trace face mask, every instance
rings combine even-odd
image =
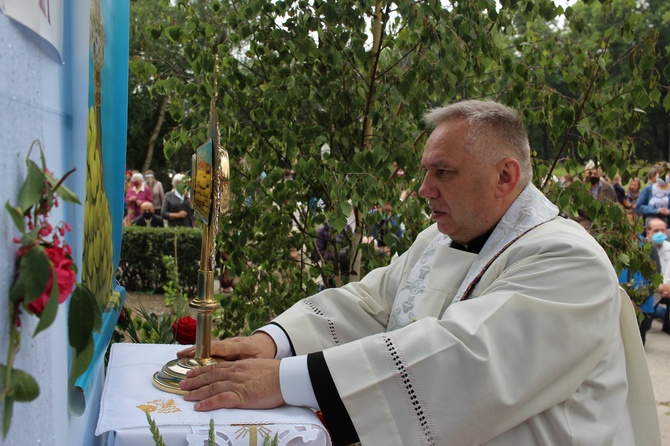
[[[665,180],[660,178],[657,178],[656,180],[656,184],[662,187],[666,185],[667,184]]]
[[[147,219],[151,219],[154,214],[153,212],[144,212],[143,215],[144,218]]]
[[[652,240],[655,244],[660,245],[668,238],[666,234],[662,232],[658,232],[654,234],[653,233]]]

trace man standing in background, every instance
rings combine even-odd
[[[165,195],[161,214],[163,219],[167,221],[168,226],[172,227],[177,226],[193,227],[193,219],[191,207],[185,195],[179,191],[183,178],[183,174],[175,174],[172,180],[173,189]]]

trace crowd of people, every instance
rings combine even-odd
[[[623,206],[631,224],[640,223],[644,225],[644,230],[639,235],[640,243],[650,245],[650,256],[657,268],[657,272],[663,276],[663,282],[654,289],[650,280],[639,273],[632,274],[626,269],[620,272],[619,283],[632,283],[636,289],[649,289],[649,296],[640,307],[643,317],[639,327],[643,343],[646,341],[646,333],[651,327],[652,321],[657,318],[663,321],[663,331],[670,334],[670,253],[670,242],[666,241],[668,237],[668,227],[670,223],[670,169],[666,163],[657,163],[648,172],[647,183],[643,189],[640,178],[630,178],[627,187],[622,186],[619,174],[610,180],[590,161],[585,167],[585,180],[590,186],[590,190],[594,197],[600,201],[618,203]],[[591,221],[585,212],[580,210],[574,219],[587,229],[590,229]],[[566,186],[574,182],[574,177],[566,174],[561,178],[561,185]]]
[[[646,185],[643,189],[640,177],[630,178],[626,188],[621,182],[621,177],[617,174],[612,180],[603,174],[601,169],[590,160],[585,166],[584,179],[590,186],[590,190],[594,197],[600,201],[618,203],[623,206],[631,224],[638,220],[645,224],[652,218],[659,218],[670,224],[670,168],[662,163],[654,166],[649,170]],[[564,187],[573,183],[576,177],[566,173],[560,180],[560,185]],[[588,229],[589,221],[583,224],[581,218],[574,218]],[[585,215],[580,216],[587,220]]]
[[[670,314],[668,310],[670,306],[670,242],[668,242],[668,228],[670,221],[670,175],[667,164],[660,163],[654,166],[649,171],[647,184],[643,189],[639,178],[630,179],[626,190],[620,183],[620,179],[615,177],[612,185],[616,193],[617,200],[626,210],[630,223],[637,221],[644,223],[644,230],[640,235],[640,242],[651,246],[650,256],[656,266],[657,271],[664,279],[658,287],[653,287],[651,281],[637,273],[631,277],[627,270],[622,271],[619,280],[623,282],[633,282],[635,287],[647,289],[651,287],[649,296],[640,307],[643,317],[640,326],[640,330],[643,344],[646,340],[646,333],[651,327],[652,321],[657,318],[663,321],[662,330],[670,335]]]
[[[183,180],[183,174],[177,174],[172,177],[172,190],[165,193],[161,182],[156,179],[153,170],[148,170],[143,174],[136,170],[126,172],[126,177],[123,226],[173,227],[177,226],[194,227],[195,223],[187,192],[180,185]]]

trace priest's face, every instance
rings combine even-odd
[[[428,200],[431,212],[431,219],[436,221],[439,231],[450,236],[456,242],[467,243],[474,238],[487,232],[500,217],[495,196],[496,182],[496,166],[480,163],[472,154],[465,150],[464,146],[468,125],[465,120],[450,120],[439,125],[428,138],[422,158],[422,167],[426,173],[418,194]]]

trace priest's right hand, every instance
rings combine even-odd
[[[216,340],[211,342],[211,356],[220,357],[229,361],[241,359],[261,358],[262,359],[273,359],[276,354],[276,346],[271,336],[264,332],[259,331],[248,337],[238,337],[222,340]],[[194,357],[195,353],[195,346],[177,352],[177,358],[185,358]]]
[[[281,391],[279,375],[280,360],[270,359],[245,359],[231,362],[225,361],[188,371],[184,380],[180,381],[179,388],[187,392],[184,396],[184,400],[196,402],[193,408],[197,411],[207,411],[222,408],[267,409],[278,407],[285,404]]]

